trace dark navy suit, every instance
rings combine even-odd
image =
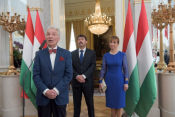
[[[93,78],[93,74],[95,70],[96,64],[96,56],[95,52],[87,48],[86,49],[83,59],[82,63],[80,62],[79,51],[78,49],[72,52],[72,56],[73,72],[73,78],[71,84],[72,82],[73,93],[74,111],[74,117],[80,117],[81,106],[82,92],[84,95],[85,99],[88,109],[88,113],[89,117],[94,117],[94,106],[93,97],[94,87],[93,83],[94,79]],[[86,76],[85,83],[80,83],[76,80],[76,76],[78,75],[82,75],[83,73]]]
[[[43,93],[44,90],[48,88],[49,89],[53,89],[54,87],[59,91],[59,95],[53,100],[56,104],[57,105],[64,105],[68,104],[69,95],[69,84],[72,78],[73,71],[72,70],[72,66],[71,53],[68,51],[59,47],[58,46],[56,54],[55,61],[54,69],[52,71],[50,56],[48,48],[41,50],[37,53],[34,63],[33,72],[33,76],[34,82],[36,86],[37,90],[36,99],[36,104],[39,106],[46,106],[50,101],[50,99],[46,97]]]

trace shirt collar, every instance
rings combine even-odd
[[[52,49],[57,49],[58,47],[57,46]],[[53,48],[48,47],[49,50]]]
[[[84,53],[86,50],[86,46],[83,50]],[[79,53],[81,49],[79,47]]]

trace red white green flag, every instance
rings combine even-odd
[[[136,52],[138,63],[139,74],[140,82],[140,98],[135,110],[136,113],[141,117],[146,117],[152,106],[157,96],[157,92],[156,79],[154,65],[152,57],[151,39],[150,37],[148,23],[146,11],[144,3],[144,0],[142,0],[142,4],[141,9],[138,26],[137,38],[136,43]]]
[[[32,57],[34,60],[36,52],[38,51],[40,46],[43,42],[45,40],[45,36],[44,32],[40,18],[38,11],[37,12],[36,16],[35,31],[34,38],[33,53]],[[33,80],[33,76],[31,79],[31,87],[32,91],[36,96],[36,87]],[[45,48],[48,46],[45,44],[44,48]]]
[[[31,86],[31,69],[29,69],[29,67],[32,61],[33,48],[34,38],[34,34],[33,25],[30,12],[29,7],[28,10],[28,15],[26,24],[25,35],[23,46],[22,65],[21,63],[20,83],[23,88],[23,83],[24,85],[24,89],[23,89],[35,107],[36,107],[35,95],[34,94],[32,91]]]
[[[137,63],[136,52],[134,36],[134,30],[132,16],[130,1],[131,0],[129,0],[128,7],[128,9],[126,19],[124,34],[123,52],[125,52],[127,57],[128,66],[129,76],[129,88],[126,93],[126,105],[125,110],[127,114],[131,116],[132,114],[135,110],[137,104],[139,100],[140,94],[139,80],[138,73],[138,68]]]

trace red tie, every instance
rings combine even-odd
[[[52,53],[56,53],[57,49],[49,49],[49,53],[52,54]]]

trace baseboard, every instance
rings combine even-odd
[[[24,116],[27,117],[37,117],[37,114],[36,116],[34,115],[32,116]],[[1,114],[0,117],[2,117]],[[22,116],[21,115],[21,117],[22,117]]]
[[[27,117],[39,117],[36,115],[37,116],[34,115],[30,116],[24,116]],[[21,115],[21,117],[22,117],[22,116]]]

